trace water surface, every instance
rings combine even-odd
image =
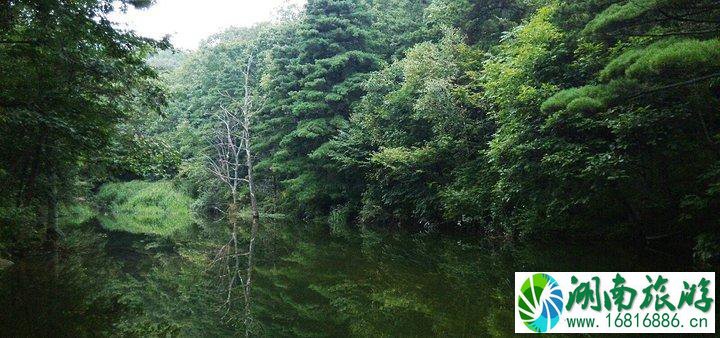
[[[391,234],[369,231],[354,236],[336,237],[328,235],[300,236],[298,231],[274,229],[279,235],[263,239],[253,292],[254,333],[259,336],[450,336],[454,337],[507,336],[513,331],[513,275],[515,271],[675,271],[692,270],[692,262],[663,252],[626,244],[597,242],[557,243],[548,242],[517,245],[495,242],[468,235],[445,236],[437,234]],[[27,257],[0,275],[0,336],[61,336],[116,335],[225,336],[242,334],[241,320],[220,305],[224,297],[217,274],[207,267],[208,249],[214,246],[212,238],[203,235],[203,229],[174,240],[103,230],[92,221],[69,233],[70,250],[62,253],[59,266],[53,266],[44,257]]]

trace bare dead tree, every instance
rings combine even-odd
[[[252,316],[251,315],[251,301],[252,271],[254,267],[253,257],[256,239],[259,228],[259,214],[255,190],[255,183],[253,173],[253,158],[251,148],[251,120],[255,114],[262,110],[264,103],[264,98],[260,103],[260,107],[255,107],[250,82],[252,60],[252,53],[248,59],[246,71],[244,73],[244,96],[242,112],[243,114],[243,120],[242,124],[243,128],[244,147],[246,156],[247,180],[249,194],[251,205],[251,225],[250,238],[248,248],[246,277],[245,282],[245,318],[246,336],[249,336],[250,332]]]
[[[230,201],[228,205],[226,214],[230,227],[230,239],[218,252],[213,262],[224,261],[225,273],[221,278],[227,278],[227,293],[225,305],[229,311],[233,298],[233,291],[239,279],[240,284],[244,284],[243,277],[239,272],[241,264],[241,254],[238,241],[238,192],[240,184],[246,180],[244,176],[244,163],[242,148],[243,139],[239,136],[241,128],[240,120],[235,113],[223,106],[217,117],[219,121],[213,140],[214,156],[209,158],[210,171],[226,186],[230,194]]]
[[[259,226],[259,212],[256,198],[254,177],[251,132],[253,117],[264,108],[265,99],[257,95],[252,83],[253,57],[252,52],[248,58],[244,71],[243,96],[241,103],[228,93],[220,93],[232,102],[230,107],[222,106],[218,115],[219,121],[213,143],[215,151],[214,157],[209,160],[210,170],[229,190],[231,197],[231,201],[228,207],[227,214],[231,229],[230,239],[219,251],[213,262],[225,261],[225,273],[222,277],[227,278],[227,294],[225,304],[229,310],[233,300],[233,291],[236,286],[241,285],[243,290],[246,336],[250,336],[252,323],[251,302],[252,274],[254,267],[253,258]],[[239,250],[238,232],[238,190],[241,183],[247,183],[251,212],[251,218],[249,242],[246,253]],[[243,274],[240,267],[242,257],[247,257],[246,268]],[[238,107],[240,112],[235,111]]]

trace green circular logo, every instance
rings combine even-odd
[[[559,321],[564,306],[563,294],[558,284],[554,278],[547,274],[540,274],[534,274],[522,284],[518,298],[518,310],[522,321],[530,330],[540,333],[546,332],[553,328]]]

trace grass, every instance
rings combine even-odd
[[[165,181],[152,182],[140,181],[132,181],[120,183],[109,183],[102,186],[96,198],[97,203],[104,212],[99,217],[101,223],[107,230],[156,235],[167,237],[171,236],[186,229],[195,221],[190,208],[192,199],[176,190],[171,182]]]

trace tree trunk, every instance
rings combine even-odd
[[[259,213],[257,205],[252,167],[253,166],[249,142],[246,142],[245,151],[246,149],[246,161],[248,169],[248,183],[251,206],[251,213],[252,213],[249,245],[248,250],[248,260],[246,276],[245,293],[245,318],[246,336],[250,336],[251,308],[250,309],[251,301],[252,271],[254,267],[253,256],[254,255],[255,243],[259,227]],[[249,133],[246,129],[247,141],[249,141]]]
[[[248,60],[247,71],[245,75],[245,97],[243,107],[243,120],[244,148],[246,157],[247,177],[252,216],[251,221],[250,237],[248,251],[248,260],[245,284],[245,320],[246,336],[250,337],[251,329],[251,299],[252,271],[254,267],[253,259],[255,244],[259,227],[259,214],[255,191],[255,186],[253,172],[253,164],[251,146],[251,124],[250,117],[252,108],[250,99],[249,76],[252,60],[251,56]]]
[[[214,146],[217,153],[215,158],[210,159],[210,169],[229,189],[232,199],[227,213],[231,228],[231,237],[229,242],[221,248],[215,261],[225,259],[227,272],[222,278],[229,277],[226,304],[229,312],[232,305],[232,290],[237,286],[242,285],[243,289],[245,319],[245,335],[249,337],[252,332],[252,312],[251,299],[252,278],[254,267],[254,254],[259,228],[259,214],[253,170],[253,159],[251,147],[251,121],[254,114],[260,111],[262,107],[255,107],[255,99],[250,81],[253,64],[253,56],[249,55],[244,74],[244,95],[243,102],[236,102],[228,92],[223,95],[234,102],[231,107],[221,106],[221,112],[219,118],[219,127],[215,135]],[[238,219],[237,214],[238,184],[243,181],[247,182],[248,186],[251,208],[251,221],[248,251],[241,253],[238,247]],[[240,256],[247,256],[247,266],[244,271],[240,269]],[[243,173],[242,166],[246,169],[247,177],[242,177]],[[237,112],[233,109],[239,106],[241,111]]]

